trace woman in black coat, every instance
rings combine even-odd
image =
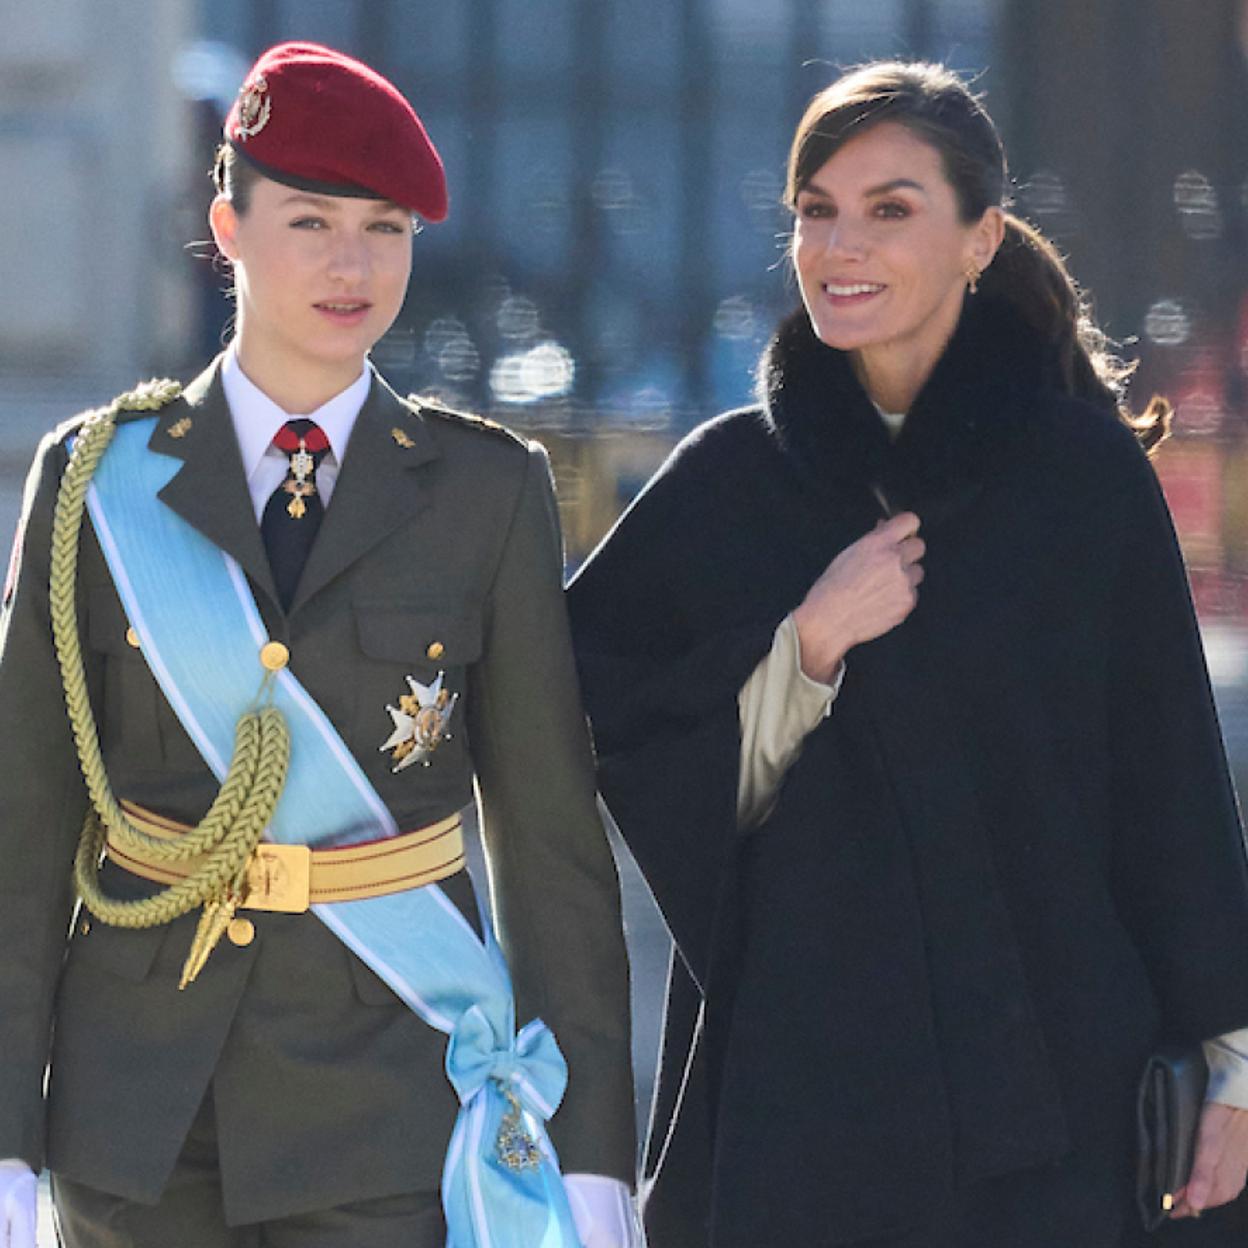
[[[674,1131],[683,1171],[707,1179],[669,1192],[651,1231],[656,1248],[869,1244],[882,1248],[1108,1248],[1133,1241],[1133,1094],[1146,1057],[1158,1044],[1209,1041],[1214,1073],[1183,1215],[1229,1201],[1242,1185],[1248,1152],[1241,1028],[1248,1026],[1248,886],[1243,843],[1178,548],[1145,448],[1164,433],[1164,404],[1135,419],[1121,403],[1126,370],[1108,354],[1055,250],[1005,209],[1006,165],[995,127],[959,79],[938,67],[878,63],[850,73],[813,100],[794,138],[786,195],[796,217],[792,256],[805,306],[782,324],[762,363],[759,405],[709,421],[681,444],[574,581],[569,598],[606,799],[648,877],[705,1007],[702,1064]],[[1224,1244],[1216,1213],[1174,1231]]]

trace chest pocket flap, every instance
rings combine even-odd
[[[435,668],[464,667],[479,659],[482,648],[481,620],[476,615],[461,611],[432,609],[422,606],[407,607],[386,602],[378,605],[358,604],[354,608],[360,646],[364,654],[371,658]]]

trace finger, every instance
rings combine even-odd
[[[1221,1116],[1209,1110],[1221,1107],[1207,1105],[1202,1112],[1197,1134],[1197,1141],[1192,1170],[1183,1194],[1184,1203],[1195,1213],[1207,1207],[1216,1178],[1221,1152],[1223,1125]]]
[[[1183,1219],[1195,1219],[1201,1216],[1201,1210],[1192,1206],[1186,1198],[1186,1186],[1174,1192],[1175,1203],[1168,1215],[1170,1220]]]
[[[911,537],[903,540],[899,545],[898,549],[903,565],[914,563],[921,559],[926,551],[925,543],[919,537]]]
[[[925,576],[925,571],[922,565],[916,563],[906,566],[905,571],[909,583],[912,588],[916,588],[923,580]]]
[[[1212,1209],[1236,1199],[1244,1188],[1244,1174],[1242,1168],[1229,1162],[1224,1154],[1217,1170],[1214,1181],[1206,1195],[1203,1205],[1203,1209]]]
[[[876,531],[889,541],[898,542],[913,536],[918,532],[920,525],[919,517],[914,512],[903,512],[880,524]]]

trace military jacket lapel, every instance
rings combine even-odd
[[[408,522],[431,504],[428,493],[416,469],[439,457],[437,447],[424,422],[379,377],[374,376],[369,395],[356,421],[333,494],[301,578],[291,609],[291,613],[398,527]]]
[[[276,604],[278,599],[245,478],[241,457],[221,383],[219,359],[186,388],[180,400],[164,408],[149,443],[149,450],[181,459],[184,465],[160,492],[159,498],[192,526],[237,561],[252,582]]]

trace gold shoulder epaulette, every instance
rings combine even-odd
[[[409,394],[406,401],[409,407],[418,415],[428,415],[459,424],[501,437],[513,442],[525,445],[524,440],[505,426],[493,420],[474,414],[459,411],[415,394]]]
[[[182,392],[181,382],[167,378],[152,378],[139,384],[134,388],[117,396],[109,406],[116,412],[131,411],[153,411],[162,408],[179,397]]]
[[[159,410],[179,397],[182,391],[182,383],[166,378],[158,379],[154,378],[140,383],[134,388],[119,395],[103,406],[80,412],[59,424],[55,431],[55,438],[60,441],[77,432],[87,423],[96,420],[125,418],[126,414]]]

